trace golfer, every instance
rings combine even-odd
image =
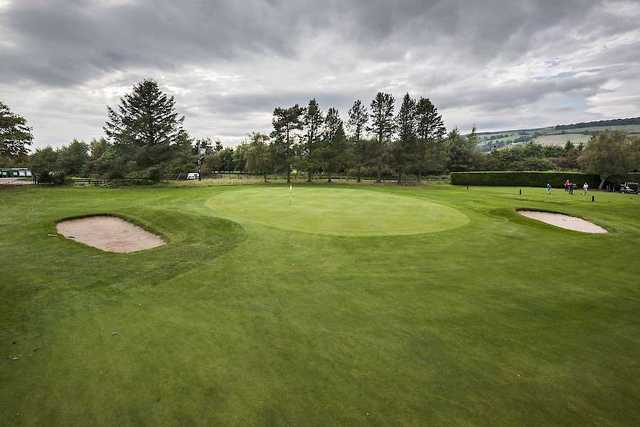
[[[587,194],[589,187],[588,183],[586,181],[583,185],[583,190],[585,195]]]
[[[546,189],[547,193],[550,193],[552,188],[550,184],[548,182],[546,185]]]

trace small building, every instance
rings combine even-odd
[[[25,168],[4,168],[0,167],[0,178],[9,178],[28,177],[32,177],[31,169]]]

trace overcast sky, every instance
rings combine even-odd
[[[83,0],[0,0],[0,100],[27,118],[34,129],[37,146],[66,144],[74,138],[87,139],[101,136],[107,105],[114,105],[139,79],[153,78],[176,99],[178,110],[186,116],[185,125],[192,135],[217,137],[231,146],[252,130],[269,131],[273,107],[307,103],[314,96],[324,110],[335,105],[344,116],[354,99],[359,98],[368,105],[377,91],[392,92],[399,100],[405,92],[431,98],[443,114],[447,127],[466,130],[475,124],[480,131],[539,126],[611,118],[640,116],[640,1],[536,0],[311,1],[249,0],[211,1]]]

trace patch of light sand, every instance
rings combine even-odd
[[[129,253],[160,246],[166,244],[160,237],[118,217],[103,215],[67,220],[60,222],[56,225],[57,232],[68,238],[96,248],[105,251],[120,253]]]
[[[608,232],[607,230],[600,226],[580,218],[558,213],[526,210],[518,210],[518,213],[528,218],[543,222],[549,224],[565,229],[586,233],[603,234]]]

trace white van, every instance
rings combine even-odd
[[[187,178],[187,180],[198,180],[199,178],[199,173],[188,173]]]

